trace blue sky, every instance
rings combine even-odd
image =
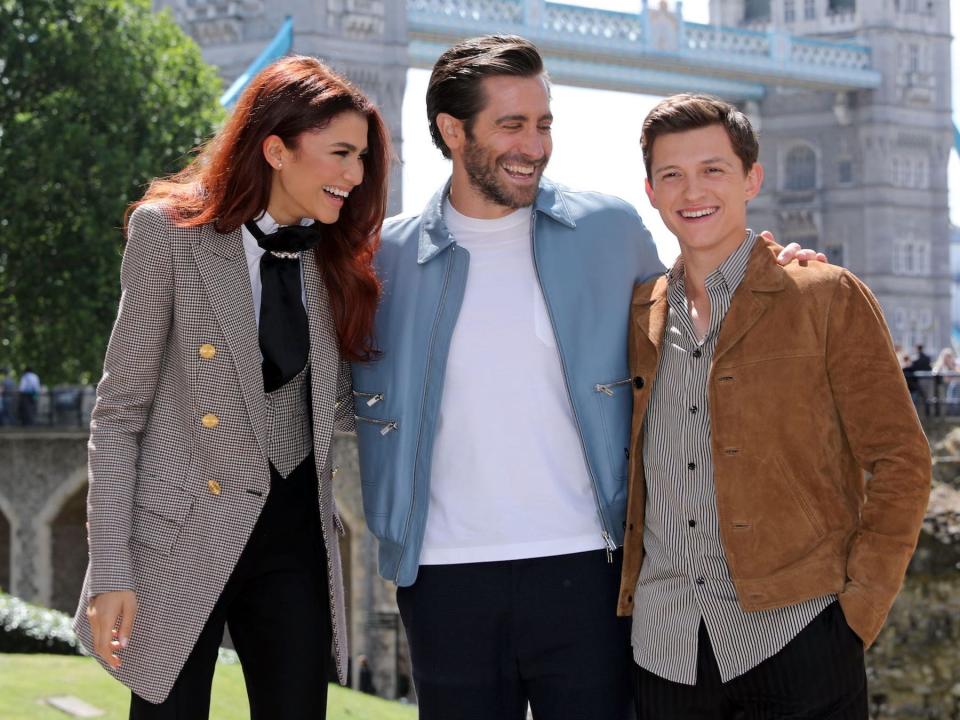
[[[649,204],[643,191],[644,173],[639,145],[640,125],[650,107],[660,98],[554,85],[552,104],[554,116],[554,151],[547,174],[553,179],[576,188],[598,190],[622,197],[636,206],[655,239],[662,261],[671,263],[678,252],[676,243]],[[409,70],[403,112],[404,196],[403,213],[419,212],[449,174],[449,164],[431,144],[427,129],[424,102],[428,71]],[[960,162],[954,150],[949,164],[951,219],[960,226]],[[641,6],[641,0],[578,0],[576,4],[634,13]],[[706,23],[709,19],[708,0],[685,0],[683,13],[688,20]],[[960,52],[954,40],[953,55],[953,98],[960,98]],[[953,36],[960,35],[960,8],[955,7],[951,23]]]

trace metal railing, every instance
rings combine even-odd
[[[930,417],[939,416],[960,415],[960,371],[942,371],[938,373],[930,371],[912,371],[904,369],[904,373],[910,392],[919,414]]]
[[[0,427],[39,427],[84,428],[89,426],[91,411],[95,401],[95,388],[91,386],[58,386],[51,388],[44,387],[38,395],[0,390]]]

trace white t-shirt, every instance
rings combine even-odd
[[[469,218],[457,212],[447,200],[445,207],[446,223],[457,243],[471,255],[463,302],[451,340],[433,451],[429,507],[420,564],[450,564],[544,557],[604,548],[595,497],[567,392],[552,328],[534,267],[530,235],[531,208],[522,208],[502,218],[488,220]]]

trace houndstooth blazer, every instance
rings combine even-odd
[[[121,272],[122,295],[93,412],[89,445],[89,563],[74,627],[86,649],[94,647],[86,614],[88,598],[107,591],[135,590],[139,609],[119,671],[107,670],[140,696],[154,703],[166,698],[227,581],[271,490],[267,454],[267,414],[254,309],[240,230],[220,235],[210,224],[194,228],[176,228],[159,205],[143,205],[132,214]],[[348,366],[340,358],[325,285],[313,258],[304,258],[303,271],[309,323],[312,378],[313,445],[319,482],[318,499],[327,557],[334,653],[340,682],[346,681],[347,649],[339,539],[342,529],[333,498],[330,450],[333,428],[352,430],[353,404]]]

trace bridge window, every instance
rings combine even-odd
[[[853,182],[853,161],[849,158],[841,158],[838,162],[838,184],[848,185]]]
[[[790,150],[786,156],[785,189],[790,190],[813,190],[816,186],[816,179],[817,165],[816,156],[813,149],[806,145],[799,145]]]
[[[892,184],[897,187],[924,189],[928,188],[930,183],[929,168],[927,159],[922,157],[899,156],[895,155],[891,159],[891,166]]]
[[[764,20],[769,20],[771,16],[771,0],[747,0],[745,4],[744,15],[744,22]]]
[[[796,19],[796,9],[795,0],[784,0],[784,23],[793,23]]]
[[[804,0],[804,20],[814,20],[816,16],[816,0]]]
[[[918,45],[914,44],[910,44],[908,48],[908,68],[910,72],[919,72],[921,68],[920,55],[920,49]]]
[[[923,276],[929,275],[931,267],[930,256],[930,243],[909,238],[907,239],[899,239],[894,242],[893,267],[894,274],[902,275]]]
[[[855,11],[855,0],[829,0],[828,12],[832,14],[851,12]]]

